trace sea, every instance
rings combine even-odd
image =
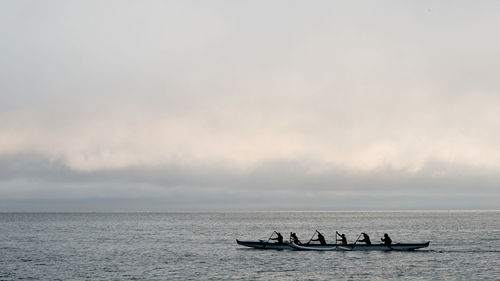
[[[229,212],[96,213],[0,213],[0,280],[500,280],[500,211],[407,211],[335,212]],[[258,250],[237,245],[236,240],[267,240],[275,230],[281,232],[286,239],[293,230],[303,241],[309,240],[316,230],[322,232],[328,241],[334,242],[336,231],[346,234],[349,241],[353,242],[362,231],[368,233],[374,243],[387,232],[394,242],[418,242],[431,241],[430,247],[410,252],[386,251],[339,251],[327,252],[280,250]]]

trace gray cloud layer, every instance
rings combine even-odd
[[[472,170],[468,167],[451,167],[438,163],[429,163],[420,172],[413,174],[393,170],[387,167],[367,173],[346,170],[339,167],[327,167],[321,172],[309,170],[317,164],[309,161],[271,161],[257,165],[250,169],[243,170],[226,165],[188,166],[129,167],[124,169],[101,171],[75,171],[65,166],[57,160],[51,160],[35,155],[18,155],[0,159],[0,188],[2,207],[0,211],[25,210],[65,211],[126,210],[187,210],[210,209],[262,209],[287,210],[304,209],[308,210],[371,209],[416,209],[421,208],[444,209],[462,208],[469,209],[493,209],[498,207],[498,177]]]
[[[499,208],[500,160],[500,86],[498,76],[500,69],[499,3],[495,1],[470,2],[332,1],[254,1],[246,3],[230,1],[149,1],[145,4],[132,1],[50,1],[5,1],[0,4],[0,188],[1,210],[137,209],[258,208],[282,209],[447,208]]]

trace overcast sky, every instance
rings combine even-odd
[[[0,211],[245,210],[500,209],[500,1],[98,1],[11,1],[0,1]]]

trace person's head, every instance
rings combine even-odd
[[[388,234],[386,233],[384,233],[384,237],[388,237]]]

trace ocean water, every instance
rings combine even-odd
[[[0,213],[0,280],[500,280],[500,212],[414,211],[410,212],[230,212],[174,213]],[[354,241],[361,231],[367,232],[375,243],[387,231],[395,242],[411,242],[432,241],[429,248],[412,252],[318,252],[278,250],[256,250],[237,245],[235,239],[251,240],[268,239],[273,230],[281,231],[287,239],[290,230],[296,232],[301,239],[307,241],[317,228],[324,234],[329,241],[333,241],[336,230],[346,234],[350,241]]]

